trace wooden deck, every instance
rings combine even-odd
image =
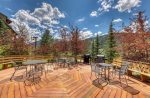
[[[95,79],[94,73],[92,79],[90,79],[90,66],[88,65],[83,65],[73,69],[72,70],[62,69],[55,70],[47,75],[42,77],[42,81],[39,83],[35,85],[31,86],[25,86],[23,82],[18,82],[14,81],[10,82],[8,78],[12,74],[13,70],[14,69],[8,69],[0,72],[1,83],[0,84],[0,98],[150,98],[150,86],[134,79],[130,78],[128,82],[129,84],[128,88],[124,83],[123,87],[122,87],[117,79],[111,80],[111,83],[106,85],[106,81],[101,81],[101,85],[100,83],[99,85]]]

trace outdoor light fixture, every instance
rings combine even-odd
[[[35,46],[35,50],[37,46],[37,41],[39,34],[36,34],[32,36],[32,40],[36,41],[35,42],[35,45],[34,43]]]

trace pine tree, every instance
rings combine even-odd
[[[100,44],[99,35],[97,34],[95,41],[95,55],[98,55],[99,54]]]
[[[92,41],[91,54],[93,58],[95,55],[95,40]]]
[[[46,30],[43,35],[41,41],[40,45],[41,43],[41,48],[40,46],[42,54],[48,54],[50,52],[51,44],[52,46],[53,36],[51,34],[49,30]]]
[[[114,33],[113,24],[111,21],[109,28],[109,33],[107,41],[107,46],[106,55],[109,63],[112,63],[114,58],[116,57],[116,50],[113,48],[117,45],[116,44],[114,36]]]
[[[0,19],[0,35],[2,35],[8,28],[8,26],[3,22],[4,21]]]
[[[94,57],[99,54],[100,44],[99,35],[97,34],[96,38],[92,41],[91,54],[93,57]]]
[[[4,29],[8,29],[8,26],[3,22],[4,21],[0,19],[0,28]]]

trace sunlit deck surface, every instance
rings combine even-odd
[[[12,74],[14,69],[12,68],[0,71],[0,98],[150,98],[150,85],[146,84],[143,83],[130,77],[128,81],[129,85],[127,88],[124,82],[122,88],[118,79],[111,80],[110,84],[106,85],[106,82],[102,81],[101,80],[101,85],[97,83],[94,73],[91,80],[90,77],[90,65],[83,65],[83,64],[74,69],[69,70],[65,68],[59,68],[59,69],[49,73],[45,76],[42,77],[42,81],[39,83],[32,86],[25,86],[23,82],[19,82],[15,81],[10,82],[9,79]],[[21,75],[21,72],[17,73]]]

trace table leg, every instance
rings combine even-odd
[[[108,66],[108,81],[110,81],[109,76],[109,70],[110,70]]]
[[[105,81],[107,79],[106,74],[106,66],[105,69]]]

